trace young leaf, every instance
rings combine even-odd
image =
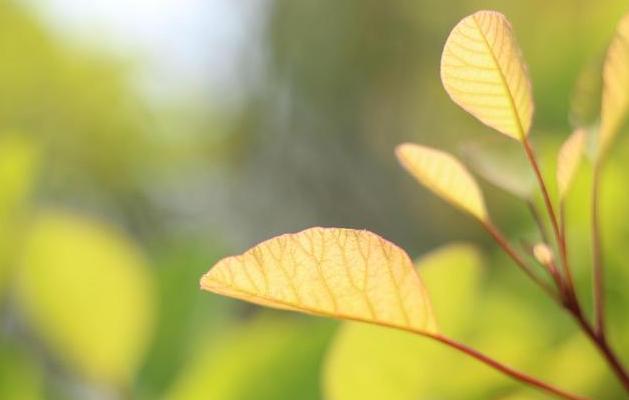
[[[521,141],[529,132],[534,108],[527,69],[522,59],[520,50],[515,40],[510,23],[502,14],[494,11],[480,11],[465,18],[457,24],[450,34],[445,45],[441,62],[441,78],[445,88],[452,100],[482,122],[508,136]]]
[[[627,114],[629,107],[629,14],[626,14],[619,24],[615,35],[608,49],[603,69],[603,92],[601,112],[601,122],[598,153],[599,157],[605,153],[621,126]]]
[[[209,291],[266,306],[335,318],[362,321],[422,333],[434,333],[436,329],[431,307],[424,288],[407,254],[397,246],[368,231],[334,228],[311,228],[298,233],[283,235],[266,241],[238,256],[228,257],[218,262],[201,280],[201,288]]]
[[[586,136],[586,132],[582,129],[578,129],[567,139],[561,147],[558,156],[556,177],[558,186],[560,200],[564,199],[568,191],[576,173],[584,151]]]
[[[487,222],[489,219],[482,194],[475,180],[465,167],[455,158],[447,153],[419,145],[406,143],[398,146],[396,150],[396,154],[401,164],[422,184],[445,200],[482,221]]]

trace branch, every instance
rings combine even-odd
[[[499,372],[515,380],[554,395],[559,398],[574,400],[587,400],[587,398],[572,394],[542,381],[538,379],[525,374],[497,361],[478,351],[444,336],[437,334],[427,336],[452,348],[462,352],[471,357],[481,362]]]

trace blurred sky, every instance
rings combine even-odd
[[[256,42],[254,38],[265,0],[98,0],[92,1],[56,0],[35,1],[27,0],[52,30],[71,43],[88,46],[96,46],[140,63],[136,75],[138,86],[152,98],[164,100],[193,95],[206,96],[220,104],[228,104],[237,98],[242,87],[238,79],[246,46]]]

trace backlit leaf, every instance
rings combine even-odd
[[[54,354],[76,372],[93,381],[121,388],[129,385],[143,356],[144,350],[150,338],[154,305],[152,280],[145,261],[138,249],[125,237],[105,225],[60,212],[49,212],[38,216],[28,232],[17,278],[17,298],[27,320]]]
[[[482,221],[488,221],[489,219],[482,194],[475,180],[465,167],[455,158],[446,152],[414,144],[400,144],[396,149],[396,154],[401,164],[422,184],[445,200]]]
[[[617,27],[616,33],[608,49],[603,68],[603,91],[601,111],[601,123],[599,135],[599,142],[598,153],[599,157],[605,154],[610,145],[625,119],[629,106],[629,14],[626,14]]]
[[[500,13],[493,11],[480,11],[465,18],[457,24],[450,34],[445,45],[441,62],[441,77],[445,88],[452,100],[482,122],[506,135],[522,141],[530,129],[534,109],[528,73],[508,20]]]
[[[560,150],[558,155],[556,176],[559,193],[559,198],[563,200],[567,193],[574,178],[583,155],[586,139],[586,132],[582,129],[578,129],[565,141]]]
[[[432,332],[436,330],[431,307],[424,288],[407,254],[397,246],[368,231],[334,228],[311,228],[298,233],[283,235],[266,241],[238,256],[228,257],[218,262],[200,281],[202,289],[269,307],[303,312],[321,316],[362,321],[418,332]]]

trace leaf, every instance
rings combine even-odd
[[[441,65],[441,79],[446,90],[454,102],[485,124],[508,136],[521,141],[529,133],[534,109],[528,73],[508,20],[500,13],[493,11],[480,11],[465,18],[456,25],[447,39],[442,56]]]
[[[629,13],[623,17],[617,28],[616,33],[608,49],[604,63],[603,70],[603,91],[601,111],[601,123],[599,135],[599,139],[598,156],[600,157],[606,153],[613,140],[625,119],[629,106]]]
[[[561,147],[558,156],[556,176],[560,200],[564,199],[573,181],[583,155],[586,139],[586,132],[582,129],[578,129],[567,139]]]
[[[246,323],[227,328],[220,326],[220,336],[208,338],[204,333],[201,341],[193,344],[195,349],[189,362],[180,369],[179,377],[168,390],[166,396],[156,397],[172,400],[216,399],[221,400],[267,400],[288,399],[311,400],[321,399],[319,376],[323,355],[333,333],[336,324],[329,321],[317,320],[300,321],[263,313]]]
[[[282,235],[259,244],[241,255],[222,259],[203,276],[200,283],[202,289],[269,307],[302,312],[322,316],[366,322],[422,333],[436,332],[436,328],[430,304],[423,286],[407,254],[397,246],[368,231],[334,228],[311,228],[298,233]]]
[[[519,198],[527,200],[532,197],[535,187],[535,178],[521,149],[515,142],[503,136],[492,136],[464,144],[462,151],[463,157],[480,176],[495,186]]]
[[[430,295],[435,313],[439,318],[439,326],[445,332],[452,335],[456,335],[464,330],[470,320],[474,318],[474,304],[480,285],[483,271],[481,255],[474,246],[462,243],[456,243],[443,246],[424,255],[416,261],[416,269],[421,275]]]
[[[93,381],[122,388],[130,385],[150,338],[154,308],[153,283],[145,261],[138,249],[125,237],[105,225],[68,214],[49,211],[38,216],[28,232],[17,278],[17,297],[26,320],[53,353],[74,371]]]
[[[324,397],[331,400],[411,400],[429,398],[447,398],[443,391],[451,387],[453,391],[464,392],[467,398],[482,398],[487,386],[478,388],[480,394],[467,387],[452,385],[458,380],[450,375],[453,370],[474,376],[483,367],[439,344],[406,333],[363,324],[345,323],[337,334],[325,360],[323,376]],[[478,303],[482,272],[480,256],[473,246],[462,244],[446,245],[427,254],[417,262],[417,269],[421,272],[440,320],[440,324],[449,335],[459,337],[470,328],[469,321],[474,319]],[[463,370],[456,368],[464,365]]]
[[[449,154],[442,151],[414,144],[407,143],[397,146],[396,154],[402,166],[422,184],[448,202],[482,221],[487,222],[489,219],[482,194],[475,180],[465,167],[455,158]]]

